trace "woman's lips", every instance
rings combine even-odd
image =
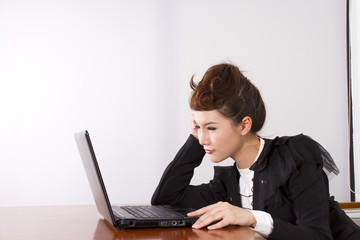
[[[216,150],[211,150],[205,149],[205,151],[207,154],[211,154]]]

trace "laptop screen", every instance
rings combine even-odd
[[[115,217],[111,209],[111,207],[102,177],[100,171],[96,158],[94,150],[92,145],[88,131],[84,131],[75,133],[75,138],[80,154],[87,176],[88,180],[90,184],[94,199],[98,210],[103,216],[106,219],[114,225],[116,225]]]

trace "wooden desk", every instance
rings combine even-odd
[[[60,239],[71,240],[71,239],[82,240],[98,239],[105,240],[110,239],[114,240],[129,239],[172,239],[170,240],[182,239],[195,240],[195,239],[218,240],[222,239],[227,240],[235,239],[240,240],[259,240],[263,238],[256,234],[251,229],[244,227],[231,227],[219,230],[194,230],[190,228],[147,229],[131,230],[118,230],[102,218],[102,217],[97,211],[95,205],[80,205],[78,206],[50,206],[28,207],[0,207],[0,239],[9,240],[15,240],[20,239],[33,240],[56,240]]]

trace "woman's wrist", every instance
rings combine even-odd
[[[250,212],[251,216],[251,220],[250,227],[255,228],[257,224],[257,221],[255,217],[252,213],[253,212]]]

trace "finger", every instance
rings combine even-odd
[[[198,219],[192,227],[196,229],[204,228],[204,227],[208,226],[214,222],[216,222],[222,219],[222,217],[219,217],[212,215],[213,216],[209,216],[203,219]]]
[[[211,211],[215,212],[219,211],[221,207],[224,203],[224,202],[219,201],[221,202],[218,202],[214,204],[212,204],[197,210],[192,212],[188,213],[188,216],[197,216],[202,215]]]
[[[201,209],[194,211],[187,214],[188,217],[192,217],[199,216],[203,214],[203,210]]]
[[[190,124],[190,131],[193,136],[197,139],[198,139],[198,135],[197,137],[198,133],[197,132],[198,128],[194,118],[194,114],[192,114],[192,115],[189,122]]]
[[[195,122],[195,117],[193,112],[191,115],[191,120],[194,124]]]
[[[211,230],[220,229],[225,227],[229,225],[229,224],[226,223],[224,219],[223,220],[215,224],[208,226],[208,229]]]
[[[191,129],[195,129],[196,127],[196,126],[193,119],[190,119],[189,123],[191,128]]]
[[[189,213],[187,214],[190,218],[191,217],[202,215],[204,214],[215,207],[215,204],[211,205],[210,205],[197,210]]]
[[[194,116],[194,114],[192,114],[190,119],[190,123],[193,128],[196,127],[196,122]]]
[[[224,217],[222,213],[223,212],[217,211],[216,212],[210,213],[208,212],[203,215],[197,220],[193,226],[193,228],[202,228],[207,226],[213,223],[223,219]]]

